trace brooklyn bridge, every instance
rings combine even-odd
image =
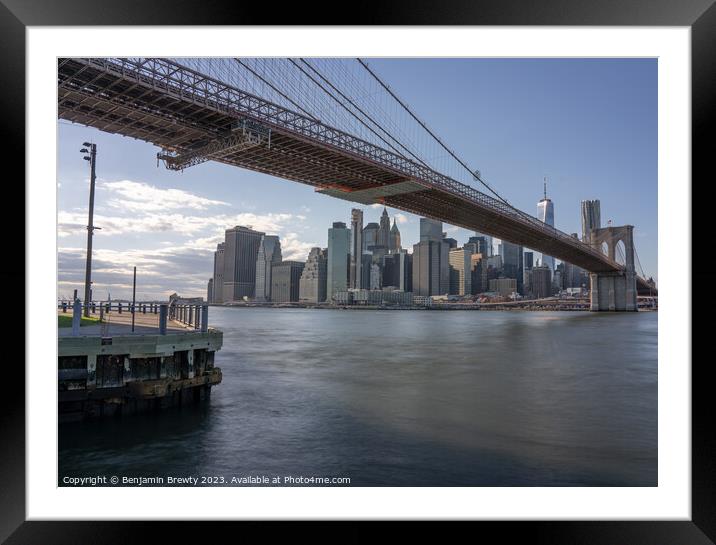
[[[368,101],[358,79],[340,63],[332,65],[304,59],[265,59],[63,58],[58,60],[58,115],[61,119],[148,142],[161,148],[158,158],[168,169],[182,170],[206,161],[215,161],[310,185],[322,194],[366,205],[378,203],[482,233],[541,252],[589,271],[591,280],[591,310],[637,310],[636,295],[656,292],[637,271],[638,262],[631,225],[594,229],[589,244],[567,234],[514,207],[448,147],[360,58],[354,63],[370,79],[374,96],[379,90],[385,102]],[[403,119],[422,130],[424,138],[451,160],[453,172],[447,173],[431,164],[426,144],[410,145]],[[386,101],[390,99],[400,115],[391,115]],[[617,259],[617,243],[623,243],[624,253]]]

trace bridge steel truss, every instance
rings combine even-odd
[[[563,260],[591,272],[620,272],[624,267],[601,252],[519,210],[411,160],[296,112],[248,93],[168,59],[160,58],[63,58],[58,60],[58,116],[62,119],[149,142],[165,150],[158,155],[170,168],[178,169],[198,163],[203,150],[214,150],[213,160],[310,185],[323,192],[361,203],[360,194],[372,190],[385,194],[375,200],[392,207],[491,235]],[[246,122],[271,135],[245,145],[231,139],[231,128]],[[408,188],[403,191],[389,191],[396,183]],[[640,289],[647,284],[639,279]]]

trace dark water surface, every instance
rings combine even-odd
[[[228,485],[231,477],[262,476],[349,477],[352,486],[657,486],[657,313],[601,314],[584,312],[406,311],[210,308],[210,323],[224,331],[224,344],[215,361],[223,372],[223,382],[212,390],[211,400],[203,405],[143,416],[61,426],[58,476],[108,475],[131,476],[224,476]]]

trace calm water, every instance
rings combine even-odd
[[[260,476],[349,477],[352,486],[590,486],[657,486],[657,313],[603,314],[580,312],[380,311],[210,308],[210,322],[224,331],[224,345],[215,362],[223,371],[223,382],[213,389],[209,403],[147,416],[63,426],[60,430],[59,476],[105,475],[150,476]]]

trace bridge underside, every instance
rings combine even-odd
[[[133,71],[117,64],[127,60],[77,59],[60,59],[58,63],[58,114],[60,118],[108,132],[139,139],[161,147],[167,154],[189,154],[229,135],[238,118],[258,123],[270,131],[270,138],[259,145],[237,148],[213,159],[220,162],[307,184],[328,195],[366,204],[375,202],[494,236],[558,258],[592,272],[607,273],[622,270],[620,265],[586,245],[536,221],[529,221],[467,186],[443,184],[408,174],[391,153],[289,112],[278,110],[254,97],[160,59],[150,68]],[[640,288],[649,287],[640,279]]]

